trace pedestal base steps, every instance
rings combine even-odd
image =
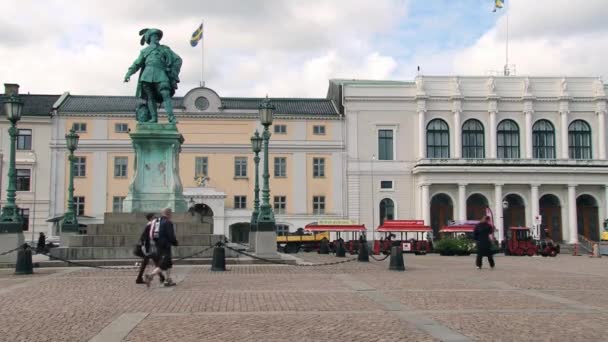
[[[119,259],[138,259],[133,254],[133,247],[138,242],[147,221],[144,213],[105,213],[103,224],[92,224],[87,227],[85,234],[72,234],[61,239],[66,243],[60,247],[51,249],[50,256],[70,260]],[[224,237],[220,235],[212,235],[213,225],[207,220],[201,221],[200,216],[183,213],[175,213],[172,218],[179,246],[173,248],[173,257],[177,258],[189,256],[215,244]],[[212,256],[213,248],[204,253],[196,255],[196,258],[206,258]],[[227,257],[236,257],[236,252],[227,251]]]

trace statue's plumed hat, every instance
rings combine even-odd
[[[141,45],[144,45],[144,43],[148,43],[150,38],[152,34],[157,34],[159,38],[159,42],[162,39],[163,35],[163,31],[155,28],[146,28],[139,31],[139,35],[142,36],[140,42]]]

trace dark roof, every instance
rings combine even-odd
[[[18,97],[24,102],[24,106],[22,111],[22,115],[27,116],[49,116],[53,109],[53,105],[61,95],[35,95],[23,94]],[[0,106],[0,115],[4,116],[4,106]],[[6,99],[6,96],[0,94],[0,103]]]
[[[100,96],[78,95],[69,95],[61,105],[60,112],[67,113],[115,113],[134,112],[137,105],[143,101],[137,97],[127,96]],[[277,114],[310,115],[333,116],[338,114],[331,101],[323,98],[271,98],[271,102],[275,105]],[[259,105],[263,98],[247,98],[227,97],[221,99],[223,109],[230,110],[257,110]],[[183,97],[176,97],[172,99],[174,108],[183,108]]]
[[[59,108],[61,112],[83,113],[94,112],[102,113],[123,112],[134,112],[138,104],[144,102],[140,99],[133,96],[99,96],[77,95],[69,95]],[[182,97],[174,97],[173,102],[174,108],[182,108]]]
[[[337,111],[330,100],[322,98],[270,98],[271,102],[276,108],[276,114],[291,114],[304,115],[308,114],[315,115],[336,115]],[[263,99],[264,98],[239,98],[227,97],[221,99],[224,109],[239,109],[256,110]]]

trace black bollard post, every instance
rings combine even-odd
[[[321,254],[329,254],[330,252],[329,248],[329,244],[328,240],[324,239],[322,239],[320,243],[320,245],[318,253]]]
[[[400,271],[405,271],[405,267],[404,262],[402,250],[399,246],[393,246],[391,249],[390,261],[389,270]]]
[[[20,275],[33,274],[32,251],[28,244],[24,244],[22,248],[18,250],[16,265],[15,272],[16,275]]]
[[[213,251],[213,255],[211,271],[226,271],[225,251],[224,247],[218,246],[216,246]]]
[[[335,254],[336,257],[345,257],[346,255],[346,250],[344,244],[340,241],[338,241]]]
[[[358,261],[361,262],[369,262],[369,253],[368,248],[367,241],[362,241],[364,242],[360,243],[358,254]]]

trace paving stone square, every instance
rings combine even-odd
[[[15,276],[12,270],[0,270],[0,341],[335,341],[605,341],[605,323],[608,318],[608,303],[602,287],[608,282],[608,258],[598,259],[561,255],[556,258],[507,257],[498,256],[496,269],[475,270],[473,257],[412,256],[405,256],[407,270],[403,272],[388,271],[389,260],[364,262],[350,261],[354,256],[338,259],[331,255],[301,253],[296,255],[300,265],[347,261],[339,264],[325,266],[269,265],[228,265],[227,272],[212,272],[208,266],[176,266],[174,273],[178,286],[166,289],[156,282],[149,288],[134,283],[136,271],[132,266],[108,269],[72,268],[36,269],[35,275]]]

